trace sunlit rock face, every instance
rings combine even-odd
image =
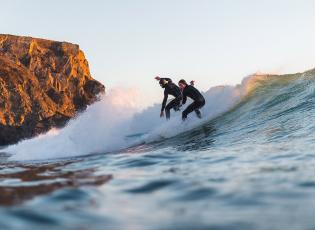
[[[29,138],[46,131],[53,127],[59,127],[65,125],[68,120],[76,115],[78,111],[84,110],[86,106],[96,101],[100,93],[104,93],[105,89],[101,83],[93,79],[90,74],[88,63],[78,45],[65,42],[59,42],[35,38],[7,35],[0,35],[0,145],[5,145],[15,143],[20,140],[25,138]]]

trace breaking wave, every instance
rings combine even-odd
[[[236,127],[240,128],[246,124],[253,122],[262,114],[269,118],[280,109],[273,106],[286,102],[288,107],[305,102],[304,97],[309,95],[314,86],[313,79],[315,74],[310,71],[302,74],[286,75],[279,76],[262,74],[245,77],[241,84],[234,86],[221,86],[213,87],[204,93],[206,104],[202,111],[203,119],[196,119],[195,114],[191,114],[186,122],[181,122],[181,113],[172,112],[170,121],[159,118],[160,104],[156,104],[141,111],[137,107],[141,99],[137,91],[133,89],[124,89],[116,88],[108,91],[106,95],[98,102],[88,107],[86,111],[71,121],[65,128],[58,130],[54,129],[45,134],[8,147],[4,151],[12,155],[11,160],[38,160],[51,159],[98,153],[112,152],[140,144],[160,141],[173,137],[190,130],[206,124],[215,119],[221,130],[231,130]],[[290,100],[295,97],[294,101]]]

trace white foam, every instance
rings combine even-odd
[[[105,151],[112,151],[124,147],[123,135],[128,131],[128,121],[137,110],[137,104],[135,100],[138,96],[134,89],[120,89],[116,88],[109,91],[107,95],[103,97],[101,101],[95,103],[87,108],[87,110],[74,119],[63,129],[56,131],[56,129],[43,135],[27,140],[21,142],[15,145],[10,146],[3,151],[13,155],[10,159],[15,160],[33,160],[57,158],[88,154]]]
[[[141,98],[136,90],[132,89],[112,89],[101,100],[88,107],[88,109],[70,122],[66,127],[60,130],[53,129],[46,134],[19,143],[2,150],[12,155],[10,160],[37,160],[50,159],[108,152],[126,148],[137,143],[157,141],[163,138],[167,138],[172,137],[196,127],[206,122],[220,114],[227,111],[237,104],[247,92],[249,82],[253,83],[253,77],[244,79],[241,85],[235,86],[224,86],[214,87],[205,92],[206,104],[202,110],[203,119],[197,119],[194,113],[190,114],[187,121],[181,122],[181,113],[171,112],[171,120],[167,121],[159,117],[160,105],[156,104],[140,112],[138,106]],[[129,134],[144,133],[146,134],[131,140],[125,137]],[[189,99],[183,109],[190,103]]]

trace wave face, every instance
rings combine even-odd
[[[313,229],[315,225],[313,214],[315,210],[314,201],[315,181],[314,177],[315,157],[315,70],[304,73],[278,76],[274,75],[256,75],[245,78],[241,84],[236,86],[214,87],[204,93],[207,103],[202,112],[204,118],[198,121],[193,113],[187,122],[181,123],[180,113],[172,113],[172,119],[168,122],[159,118],[160,105],[154,105],[142,111],[138,111],[136,98],[140,98],[135,90],[114,89],[104,98],[68,124],[64,129],[51,131],[44,135],[19,143],[2,151],[10,153],[7,160],[5,155],[0,155],[3,167],[0,168],[0,191],[5,198],[0,200],[0,204],[15,205],[12,209],[1,209],[0,225],[10,229],[16,227],[15,223],[23,223],[23,229],[41,229],[44,223],[53,229],[70,226],[97,229],[151,229],[153,225],[163,229]],[[30,201],[23,204],[19,203],[23,201]]]
[[[173,113],[170,121],[159,118],[160,105],[156,104],[138,113],[137,107],[139,96],[135,90],[125,89],[113,89],[100,101],[89,107],[86,112],[82,114],[72,121],[63,130],[53,130],[34,139],[24,141],[5,150],[8,153],[13,155],[11,160],[35,160],[50,159],[116,151],[137,145],[157,142],[172,138],[200,127],[205,127],[210,124],[214,124],[221,136],[229,139],[228,143],[241,143],[247,140],[260,143],[267,139],[284,138],[286,141],[286,136],[278,134],[281,131],[291,129],[297,124],[288,118],[292,117],[293,121],[302,112],[304,116],[312,107],[312,92],[314,73],[310,71],[303,74],[276,76],[278,75],[255,75],[245,78],[239,86],[221,86],[210,88],[204,95],[206,99],[206,105],[202,110],[203,117],[200,121],[192,113],[186,122],[181,122],[181,113]]]
[[[255,84],[255,89],[250,93],[232,110],[213,121],[218,130],[217,134],[229,140],[226,144],[241,145],[245,143],[251,143],[255,145],[261,145],[265,147],[276,143],[283,142],[295,149],[294,145],[301,140],[306,141],[314,139],[313,131],[315,127],[314,122],[315,71],[310,71],[302,74],[297,74],[277,76],[268,75],[262,76]]]
[[[159,141],[163,139],[172,137],[196,127],[204,123],[235,106],[248,91],[251,86],[253,79],[249,78],[244,80],[242,84],[235,87],[229,86],[215,87],[210,89],[204,93],[207,103],[203,111],[203,119],[199,120],[192,116],[183,124],[181,120],[181,113],[172,113],[172,119],[168,121],[159,117],[160,108],[159,104],[154,105],[139,113],[136,105],[140,103],[139,96],[135,90],[118,88],[110,90],[107,95],[102,98],[102,100],[89,107],[86,112],[82,114],[68,124],[67,127],[61,130],[52,130],[46,134],[33,139],[24,141],[8,148],[6,152],[12,154],[12,160],[37,160],[76,156],[115,151],[139,144]],[[131,136],[136,136],[136,138],[128,138]]]

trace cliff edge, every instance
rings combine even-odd
[[[15,143],[24,138],[29,138],[46,131],[53,127],[60,127],[66,124],[68,120],[76,115],[78,111],[84,110],[86,106],[96,101],[99,94],[105,92],[105,87],[99,82],[92,78],[89,69],[88,63],[78,45],[65,42],[60,42],[34,38],[8,35],[0,35],[0,145],[6,145]]]

